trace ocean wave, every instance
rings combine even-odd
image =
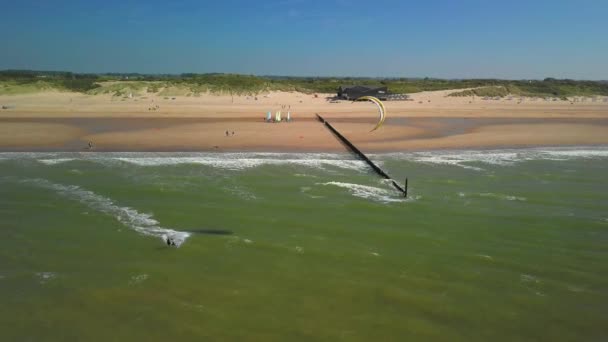
[[[422,163],[431,164],[453,165],[473,170],[480,171],[485,169],[476,165],[470,165],[470,163],[491,165],[508,166],[527,161],[543,160],[558,161],[563,161],[579,159],[603,159],[608,158],[608,147],[566,147],[544,148],[511,149],[489,150],[446,150],[436,151],[392,153],[375,155],[374,156],[379,158],[405,160]]]
[[[208,152],[0,152],[0,160],[23,159],[34,160],[46,165],[54,165],[81,160],[107,164],[117,164],[126,163],[143,167],[152,166],[165,166],[185,164],[196,164],[231,170],[243,170],[268,165],[293,165],[325,169],[329,167],[362,171],[367,171],[367,166],[364,161],[357,159],[346,153],[290,153],[230,152],[226,153]],[[526,161],[539,160],[563,161],[577,159],[599,159],[608,158],[608,146],[592,147],[580,146],[574,147],[537,148],[482,150],[448,150],[369,154],[370,158],[380,165],[387,160],[401,160],[427,164],[452,165],[478,171],[484,170],[481,164],[507,166]]]
[[[20,182],[55,191],[58,194],[69,199],[75,200],[95,210],[115,217],[119,222],[137,232],[144,235],[156,237],[163,239],[168,236],[172,238],[175,243],[178,247],[185,242],[190,235],[189,233],[161,227],[159,222],[153,218],[152,214],[141,213],[132,208],[117,205],[114,201],[109,198],[100,195],[75,185],[66,185],[54,183],[44,179],[27,179]]]
[[[210,157],[203,156],[199,157],[154,157],[132,158],[115,158],[116,160],[140,166],[161,166],[185,164],[196,164],[231,170],[243,170],[268,165],[295,165],[323,169],[328,166],[345,169],[356,170],[361,170],[366,167],[365,163],[359,160],[331,159],[308,159],[304,158],[290,159],[266,158],[246,158]]]
[[[0,159],[19,159],[34,160],[45,165],[51,166],[76,161],[86,161],[116,165],[124,163],[145,167],[178,165],[185,164],[195,164],[230,170],[243,170],[268,165],[292,165],[324,169],[330,167],[360,171],[366,170],[366,163],[347,154],[323,153],[223,153],[197,152],[69,152],[56,152],[52,153],[36,152],[7,152],[0,154]]]
[[[515,201],[519,201],[523,202],[528,200],[526,197],[510,195],[506,194],[496,193],[492,193],[488,192],[484,193],[472,193],[468,194],[463,192],[459,192],[457,196],[461,198],[470,197],[481,197],[497,199],[502,200]]]
[[[329,186],[334,186],[346,189],[350,191],[354,196],[362,198],[368,199],[385,203],[392,202],[404,202],[409,200],[402,197],[395,196],[395,191],[390,190],[376,187],[358,184],[341,182],[331,181],[332,182],[321,183],[317,183],[318,185]]]
[[[225,188],[227,191],[233,195],[245,200],[257,200],[258,198],[254,193],[240,186],[232,185],[234,186],[229,186]]]
[[[53,159],[38,159],[38,162],[42,163],[46,165],[53,165],[60,164],[76,160],[77,159],[71,158],[57,158]]]
[[[44,284],[56,278],[57,277],[57,273],[51,272],[37,272],[35,274],[38,279],[40,284]]]
[[[525,197],[509,195],[504,194],[488,193],[481,193],[477,195],[481,197],[486,197],[504,200],[515,201],[524,201],[528,200]]]
[[[132,276],[129,281],[129,285],[131,286],[139,284],[145,281],[149,278],[149,275],[147,274],[141,274]]]

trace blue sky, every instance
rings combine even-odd
[[[0,38],[1,44],[0,69],[65,70],[79,72],[136,72],[145,73],[220,72],[267,75],[332,76],[385,76],[458,78],[491,77],[514,79],[551,77],[582,79],[608,79],[608,1],[558,1],[427,0],[413,1],[304,0],[248,1],[236,0],[214,1],[132,1],[4,0],[1,7]]]

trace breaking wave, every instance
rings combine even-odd
[[[185,164],[196,164],[230,170],[243,170],[268,165],[292,165],[325,169],[329,167],[361,171],[367,171],[367,164],[346,153],[269,153],[247,152],[240,153],[194,152],[5,152],[0,154],[0,160],[21,159],[30,159],[46,165],[55,165],[75,161],[89,161],[103,164],[118,165],[125,163],[140,166],[165,166]],[[577,159],[595,159],[608,158],[608,146],[590,147],[577,147],[535,148],[487,150],[448,150],[371,154],[370,158],[380,165],[385,161],[393,159],[428,164],[452,165],[478,171],[483,171],[483,164],[507,166],[526,161],[541,160],[563,161]]]
[[[480,197],[497,199],[501,200],[516,201],[524,202],[528,200],[526,197],[510,195],[507,194],[493,193],[488,192],[484,193],[477,193],[467,194],[463,192],[461,192],[457,195],[462,198],[467,197]]]
[[[484,169],[477,164],[508,166],[521,162],[539,160],[564,161],[578,159],[601,159],[608,158],[608,148],[604,147],[538,148],[520,149],[484,150],[449,150],[418,152],[392,153],[377,155],[375,157],[403,160],[429,164],[433,164],[452,165],[474,170],[479,171]],[[478,165],[469,165],[473,163]]]
[[[354,196],[381,202],[385,203],[394,202],[404,202],[409,200],[401,197],[395,197],[395,191],[390,190],[371,186],[350,183],[331,181],[332,182],[321,183],[317,183],[318,185],[329,186],[334,186],[346,189],[350,191]]]
[[[27,179],[20,182],[55,191],[58,194],[69,199],[78,201],[83,204],[97,211],[113,216],[124,225],[141,234],[161,238],[171,237],[177,246],[183,244],[190,235],[189,233],[161,227],[159,222],[153,218],[152,214],[141,213],[132,208],[117,205],[114,201],[108,198],[87,190],[75,185],[64,185],[55,183],[42,179]]]
[[[480,193],[479,196],[482,197],[486,197],[499,199],[511,201],[524,201],[528,200],[525,197],[509,195],[504,194],[486,193]]]
[[[317,168],[324,168],[328,166],[345,169],[358,170],[365,168],[364,162],[357,160],[323,159],[311,158],[297,158],[293,159],[289,158],[282,159],[276,158],[230,158],[226,156],[222,157],[179,157],[177,158],[171,157],[133,158],[117,158],[117,160],[141,166],[156,166],[186,164],[199,164],[223,169],[236,170],[242,170],[267,165],[296,165]]]
[[[46,165],[54,165],[72,161],[77,159],[71,158],[57,158],[53,159],[39,159],[38,161]]]
[[[95,162],[106,164],[126,163],[141,166],[166,166],[186,164],[195,164],[230,170],[243,170],[268,165],[293,165],[324,169],[330,167],[360,171],[366,169],[366,163],[347,154],[315,153],[217,153],[163,152],[108,152],[86,153],[63,152],[50,154],[40,153],[0,153],[0,158],[30,158],[46,165],[55,165],[80,160]]]

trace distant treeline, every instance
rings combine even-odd
[[[194,94],[206,91],[239,94],[256,94],[268,90],[297,91],[308,93],[334,93],[340,85],[387,86],[391,93],[414,93],[424,91],[477,88],[451,94],[453,96],[504,96],[508,94],[525,96],[554,97],[608,95],[608,81],[579,81],[575,80],[547,78],[543,80],[516,80],[482,79],[452,80],[428,78],[368,78],[346,77],[301,77],[259,76],[215,73],[207,74],[186,73],[178,75],[151,75],[131,73],[84,74],[65,72],[18,70],[0,71],[0,81],[8,82],[19,85],[40,84],[47,88],[80,92],[90,92],[99,87],[101,82],[112,81],[123,81],[136,82],[140,86],[145,86],[149,92],[155,92],[162,88],[177,87],[187,89]]]

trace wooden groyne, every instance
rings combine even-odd
[[[407,198],[408,182],[406,177],[405,183],[405,187],[402,187],[394,180],[384,171],[372,161],[362,152],[353,144],[320,115],[316,114],[318,120],[324,124],[334,135],[356,155],[363,160],[379,175],[385,179],[390,180],[393,186],[401,193]]]

